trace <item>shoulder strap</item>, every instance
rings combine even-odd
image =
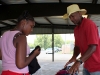
[[[15,40],[18,36],[23,35],[21,32],[17,32],[19,33],[15,34],[14,38]]]

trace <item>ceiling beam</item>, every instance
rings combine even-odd
[[[92,4],[97,4],[98,0],[92,0]]]
[[[28,3],[32,3],[28,0],[24,0]]]
[[[53,24],[54,29],[58,28],[61,29],[74,29],[75,27],[75,25],[67,25],[57,24]],[[35,26],[35,28],[51,28],[53,27],[49,24],[40,24],[39,26]]]
[[[0,24],[2,24],[6,26],[12,26],[9,24],[1,21]]]
[[[5,5],[6,5],[6,3],[0,0],[0,4]]]
[[[10,30],[11,29],[15,27],[15,25],[12,25],[12,26],[0,27],[0,31]]]
[[[52,26],[53,24],[47,17],[44,17]]]
[[[40,24],[36,22],[35,21],[35,26],[38,26],[36,25],[40,26]]]
[[[59,0],[59,3],[62,3],[62,0]]]
[[[87,19],[88,17],[90,20],[91,16],[92,15],[88,15]]]
[[[65,25],[59,24],[55,24],[53,25],[54,29],[74,29],[75,27],[75,25]],[[39,25],[35,25],[34,29],[35,28],[52,28],[51,24],[41,24]],[[9,30],[15,27],[17,25],[8,25],[10,26],[0,27],[0,31]]]
[[[61,16],[65,14],[67,12],[66,7],[72,4],[70,3],[32,3],[30,4],[24,4],[10,5],[2,5],[0,6],[0,10],[3,10],[1,11],[0,12],[0,20],[3,20],[14,19],[18,18],[21,13],[25,10],[27,10],[31,13],[33,17],[42,17],[46,16],[44,17],[49,16]],[[100,4],[96,4],[86,3],[87,4],[83,3],[76,3],[80,6],[81,10],[82,8],[87,10],[88,11],[87,14],[100,14],[100,10],[96,9],[99,7],[100,7]]]
[[[14,23],[17,23],[17,21],[13,20],[8,20]]]
[[[17,22],[18,21],[12,20],[8,20],[16,24]],[[36,22],[35,23],[36,25],[40,25]]]

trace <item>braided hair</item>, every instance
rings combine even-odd
[[[27,10],[26,10],[19,16],[18,20],[18,24],[21,20],[25,20],[23,19],[34,21],[34,17],[33,19],[32,14],[31,16]]]

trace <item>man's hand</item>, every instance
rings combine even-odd
[[[74,73],[78,71],[79,73],[79,66],[81,65],[80,62],[76,61],[68,71],[70,74],[76,74]]]
[[[77,58],[73,57],[65,64],[64,68],[66,68],[68,64],[69,64],[76,61],[76,59]]]

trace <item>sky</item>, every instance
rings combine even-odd
[[[27,38],[27,42],[30,43],[34,43],[34,39],[36,38],[36,35],[28,35]]]
[[[74,34],[60,34],[63,40],[74,40]]]

